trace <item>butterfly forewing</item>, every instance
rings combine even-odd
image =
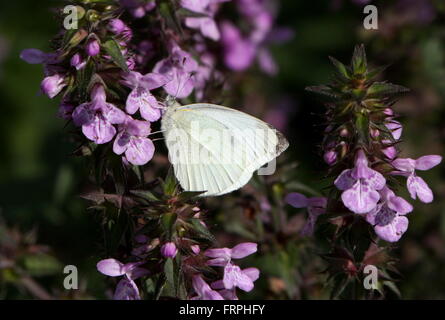
[[[162,128],[169,153],[169,158],[173,165],[176,177],[185,191],[206,191],[203,196],[221,195],[236,190],[247,184],[254,172],[267,163],[271,161],[287,148],[288,144],[286,139],[277,131],[268,124],[245,113],[225,107],[211,104],[194,104],[170,108],[162,119]]]

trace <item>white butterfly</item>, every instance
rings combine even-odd
[[[282,134],[268,124],[245,113],[219,105],[200,103],[182,106],[178,104],[168,107],[162,119],[162,128],[169,153],[169,161],[173,164],[174,172],[180,184],[185,191],[206,191],[200,196],[216,196],[226,194],[242,187],[249,182],[254,172],[274,159],[287,149],[289,143]]]

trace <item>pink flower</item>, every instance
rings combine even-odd
[[[395,242],[399,240],[408,227],[408,219],[404,216],[413,210],[413,207],[404,199],[395,195],[393,191],[386,187],[385,187],[380,191],[381,197],[381,202],[370,212],[366,216],[367,221],[374,226],[374,229],[377,235],[382,239],[389,242]]]
[[[191,94],[194,88],[195,82],[193,75],[198,69],[198,63],[192,58],[190,54],[184,51],[174,43],[172,46],[170,57],[169,57],[158,62],[153,69],[156,73],[162,74],[170,80],[164,87],[167,93],[172,96],[178,98],[186,98]]]
[[[116,133],[116,129],[112,124],[121,124],[125,122],[127,116],[123,111],[111,104],[106,102],[106,94],[103,86],[99,85],[92,90],[91,97],[91,102],[82,104],[75,109],[72,116],[74,123],[78,126],[82,126],[82,132],[87,138],[98,144],[103,144],[112,140]]]
[[[250,67],[255,60],[256,54],[256,46],[250,40],[243,37],[239,29],[230,22],[226,21],[221,24],[222,41],[224,48],[224,60],[227,67],[233,70],[238,71],[243,71]]]
[[[246,292],[250,292],[254,287],[254,281],[259,278],[259,270],[256,268],[249,268],[241,270],[240,267],[231,263],[229,263],[225,266],[224,271],[223,282],[225,289],[230,290],[237,287]]]
[[[166,77],[160,74],[150,73],[143,75],[138,72],[132,71],[125,76],[123,83],[127,86],[132,89],[132,90],[127,99],[126,104],[126,112],[132,115],[139,110],[142,117],[146,120],[152,122],[157,121],[161,116],[161,107],[159,103],[150,91],[163,86],[169,81]]]
[[[421,170],[423,171],[428,170],[436,166],[441,163],[442,157],[438,155],[428,155],[419,158],[415,160],[408,158],[398,158],[392,162],[393,166],[400,171],[393,174],[401,174],[408,177],[407,180],[407,187],[411,197],[413,199],[419,198],[419,200],[425,203],[429,203],[433,201],[434,197],[432,192],[428,185],[422,178],[417,176],[415,170]]]
[[[342,196],[342,200],[345,206],[350,210],[358,214],[364,214],[374,209],[380,199],[380,195],[377,191],[382,189],[385,185],[386,181],[382,174],[368,167],[368,161],[363,150],[358,150],[354,168],[345,170],[338,176],[334,183],[338,189],[343,191]]]
[[[285,202],[296,208],[308,208],[308,218],[305,225],[301,231],[301,235],[305,236],[309,236],[313,235],[316,222],[318,216],[326,212],[327,203],[327,199],[324,197],[313,197],[309,198],[299,193],[289,193],[285,198]]]
[[[42,92],[52,99],[60,93],[66,85],[64,76],[56,73],[55,75],[45,77],[41,84],[41,88]]]
[[[257,244],[248,242],[239,244],[231,249],[227,248],[208,249],[203,253],[208,257],[213,258],[207,262],[208,265],[213,266],[225,266],[233,259],[240,259],[249,256],[257,251]]]
[[[149,162],[154,155],[155,147],[152,141],[147,138],[151,130],[149,122],[145,121],[135,120],[128,116],[125,122],[119,126],[119,132],[117,135],[113,145],[113,152],[119,155],[125,153],[126,160],[134,165],[143,165]]]
[[[254,285],[253,283],[259,278],[259,270],[256,268],[247,268],[243,270],[236,266],[232,265],[227,268],[227,272],[225,272],[223,280],[216,281],[211,284],[212,289],[220,290],[219,293],[227,300],[238,300],[238,297],[236,295],[236,288],[238,287],[244,291],[248,292],[252,290]]]
[[[136,279],[145,276],[149,274],[148,270],[138,267],[145,262],[129,263],[125,264],[115,259],[106,259],[98,262],[97,267],[98,271],[105,275],[112,277],[125,276],[117,285],[113,299],[116,300],[139,300],[140,298],[139,291],[134,281]]]
[[[173,258],[177,255],[178,251],[178,250],[174,242],[170,242],[163,244],[160,250],[163,257],[168,258]]]
[[[216,24],[213,18],[215,11],[216,7],[210,6],[218,2],[231,1],[229,0],[181,0],[181,6],[191,11],[204,15],[203,17],[188,17],[184,20],[187,27],[200,30],[202,35],[215,41],[218,41],[220,38],[220,33]]]
[[[204,281],[201,275],[195,275],[192,280],[192,284],[195,292],[197,296],[191,298],[191,300],[224,300],[224,298],[216,291],[211,289],[209,285]]]

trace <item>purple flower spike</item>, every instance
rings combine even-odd
[[[170,242],[163,244],[160,250],[163,257],[168,258],[173,258],[177,255],[178,251],[177,247],[176,247],[175,243],[171,242]]]
[[[224,298],[216,291],[211,289],[209,285],[204,281],[201,275],[195,275],[192,281],[193,287],[197,296],[191,298],[191,300],[224,300]]]
[[[400,171],[393,174],[401,174],[407,176],[407,187],[411,197],[413,199],[419,198],[419,200],[425,203],[429,203],[433,201],[434,197],[432,191],[424,180],[420,177],[416,175],[416,170],[421,170],[423,171],[428,170],[436,166],[441,163],[442,157],[438,155],[428,155],[419,158],[415,160],[408,158],[398,158],[392,162],[393,166]]]
[[[82,104],[75,109],[72,116],[74,123],[78,126],[82,126],[82,131],[87,138],[98,144],[103,144],[112,140],[116,133],[116,130],[113,124],[120,124],[124,123],[127,117],[123,111],[111,104],[106,102],[106,94],[103,86],[99,85],[92,90],[91,97],[91,102]]]
[[[397,242],[408,228],[408,220],[404,215],[412,211],[413,207],[404,199],[395,195],[393,191],[386,187],[381,190],[382,201],[377,206],[377,207],[366,215],[366,220],[375,227],[374,228],[377,235],[382,239],[389,242]]]
[[[52,99],[60,93],[66,85],[64,77],[60,74],[54,74],[54,75],[46,77],[42,82],[41,84],[41,88],[42,92]]]
[[[128,116],[126,120],[123,124],[119,126],[119,132],[117,135],[113,145],[113,152],[119,155],[125,153],[126,160],[134,165],[144,165],[150,161],[154,155],[155,147],[152,141],[147,137],[150,133],[150,123],[146,121],[135,120]]]
[[[154,73],[151,73],[144,75],[134,71],[127,74],[124,79],[123,83],[127,86],[133,89],[127,99],[126,104],[126,110],[129,114],[133,114],[139,110],[142,117],[146,120],[152,122],[159,120],[161,116],[161,106],[154,96],[153,96],[150,91],[163,86],[169,82],[169,79],[163,75]]]
[[[254,287],[254,282],[259,276],[259,270],[255,268],[250,268],[241,270],[239,266],[230,263],[224,268],[224,272],[223,283],[225,288],[229,290],[233,289],[233,288],[237,287],[246,292],[250,292]]]
[[[375,208],[380,198],[380,195],[377,191],[382,189],[385,186],[386,182],[385,178],[378,172],[368,167],[368,161],[363,151],[364,150],[358,150],[354,168],[345,170],[340,174],[334,182],[337,188],[343,191],[342,196],[342,200],[345,206],[350,210],[358,214],[363,214],[367,213]]]

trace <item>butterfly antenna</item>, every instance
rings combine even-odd
[[[160,131],[153,132],[149,134],[149,136],[154,135],[156,134],[165,132],[167,130],[158,130]]]
[[[152,142],[163,140],[166,140],[163,138],[155,138],[157,139],[152,139]]]

